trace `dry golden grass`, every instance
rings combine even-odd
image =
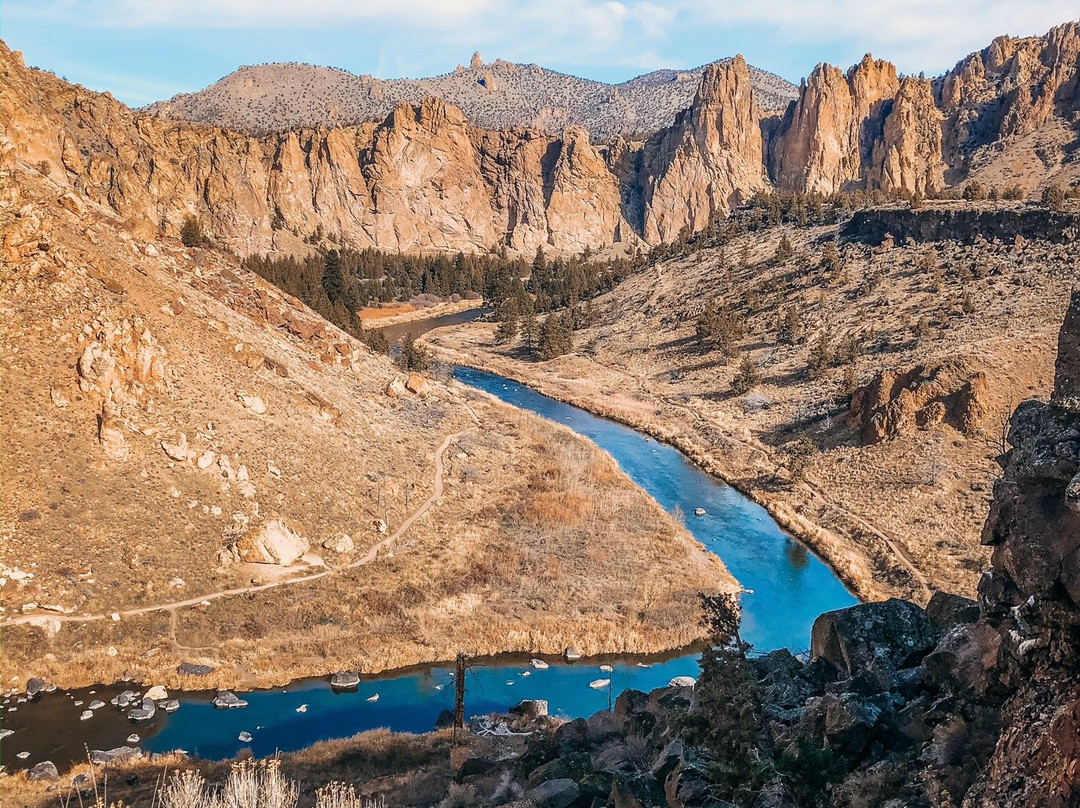
[[[296,783],[299,808],[366,808],[365,803],[399,805],[437,803],[454,778],[448,762],[452,738],[450,730],[419,735],[373,730],[349,738],[317,743],[301,751],[278,756],[275,771],[282,781]],[[236,768],[258,771],[250,762],[250,752],[245,751],[236,760],[213,762],[191,759],[179,754],[164,755],[93,768],[86,762],[63,775],[59,784],[28,781],[23,770],[0,778],[0,802],[7,808],[68,808],[85,805],[90,808],[96,796],[108,799],[108,804],[137,808],[150,808],[161,804],[160,791],[179,774],[191,778],[198,786],[221,787]],[[327,786],[337,783],[346,791],[351,789],[360,804],[340,805],[328,800]],[[68,785],[77,775],[92,774],[94,781],[83,796]]]

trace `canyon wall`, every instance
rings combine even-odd
[[[1066,131],[1080,124],[1080,23],[1068,23],[1037,39],[1000,38],[937,81],[899,76],[893,65],[868,56],[846,73],[826,64],[816,67],[782,118],[761,119],[748,66],[741,57],[707,67],[692,105],[644,142],[593,143],[584,128],[568,127],[560,137],[522,128],[486,130],[472,126],[459,109],[437,98],[397,105],[384,121],[351,127],[304,129],[255,138],[217,127],[136,113],[113,99],[24,66],[21,56],[0,43],[2,134],[12,143],[16,157],[81,195],[146,228],[175,235],[186,216],[197,215],[215,241],[242,255],[303,248],[301,240],[318,233],[346,246],[397,250],[534,251],[539,246],[559,252],[664,242],[700,229],[758,191],[772,189],[825,193],[863,188],[923,194],[965,177],[974,155],[1052,125]]]

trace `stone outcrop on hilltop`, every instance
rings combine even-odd
[[[1055,120],[1073,123],[1080,112],[1080,23],[1072,22],[1054,28],[1044,36],[1021,39],[998,37],[989,47],[964,59],[949,73],[933,82],[909,77],[898,79],[894,66],[868,57],[845,73],[827,64],[817,66],[800,88],[799,98],[788,108],[770,147],[770,169],[773,180],[782,189],[826,193],[838,190],[866,187],[888,191],[922,192],[964,179],[979,148],[1029,134]]]
[[[867,173],[867,188],[923,195],[944,187],[941,128],[942,115],[936,107],[930,81],[906,77],[901,81],[891,109],[886,116],[881,136],[874,144]]]
[[[646,144],[644,158],[644,239],[650,243],[670,241],[685,227],[691,233],[701,230],[718,214],[726,215],[739,202],[767,185],[762,164],[762,141],[758,114],[748,68],[742,57],[738,56],[729,63],[710,65],[703,76],[701,86],[692,106],[677,117],[673,126],[660,132]]]
[[[1056,117],[1073,123],[1080,112],[1080,22],[1072,22],[1052,29],[1045,37],[1020,39],[1004,36],[996,38],[990,46],[965,58],[935,83],[937,101],[944,114],[943,149],[945,158],[950,167],[962,172],[978,148],[1006,138],[1028,134]]]

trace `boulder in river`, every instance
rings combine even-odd
[[[92,710],[84,710],[80,716],[80,720],[84,721],[93,718],[94,714]]]
[[[98,700],[92,700],[88,706],[88,710],[97,710],[105,706],[105,702]]]
[[[360,678],[357,673],[350,671],[343,671],[333,674],[330,680],[331,686],[336,689],[348,689],[355,688],[359,685]]]
[[[148,689],[145,694],[145,698],[153,699],[155,702],[164,700],[168,698],[168,694],[166,688],[160,685],[156,685]]]
[[[138,697],[138,695],[135,691],[125,690],[116,697],[116,705],[121,709],[125,709],[134,703]]]
[[[689,676],[678,676],[671,679],[668,684],[669,687],[692,687],[696,686],[696,678]]]
[[[248,702],[239,698],[232,691],[219,691],[211,703],[213,707],[219,709],[234,709],[246,707]]]
[[[576,649],[572,647],[567,647],[564,652],[564,657],[568,662],[572,662],[581,659],[582,654]]]
[[[50,760],[46,760],[38,763],[29,770],[27,774],[27,779],[33,781],[57,780],[59,776],[58,770],[54,763]]]
[[[178,699],[167,699],[158,705],[161,710],[166,713],[172,713],[178,710],[180,706]]]
[[[26,688],[26,695],[32,698],[45,690],[46,683],[42,678],[36,677],[32,677],[27,681]]]
[[[540,699],[530,699],[521,701],[517,706],[510,708],[510,714],[522,717],[528,720],[533,720],[540,717],[549,715],[549,706],[548,701]]]

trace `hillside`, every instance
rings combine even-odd
[[[177,684],[177,664],[195,659],[216,669],[208,685],[265,685],[346,668],[369,672],[469,653],[509,651],[658,651],[700,637],[696,592],[734,585],[723,567],[591,444],[558,426],[518,412],[446,379],[400,376],[394,366],[218,251],[190,248],[77,196],[19,160],[4,137],[0,207],[3,407],[0,436],[3,447],[3,669],[12,683],[37,674],[67,687],[116,680],[123,674]],[[616,540],[627,553],[609,553]]]
[[[573,353],[543,363],[530,357],[519,339],[494,345],[494,324],[473,324],[437,331],[425,338],[448,361],[470,364],[518,379],[546,393],[637,426],[677,445],[703,465],[765,504],[780,522],[809,542],[866,599],[901,596],[924,602],[935,589],[971,594],[989,555],[978,539],[1002,447],[1005,418],[1021,400],[1046,396],[1052,379],[1054,338],[1076,271],[1075,236],[1080,209],[1059,218],[1044,209],[951,203],[911,213],[906,207],[858,212],[870,244],[843,224],[779,225],[737,236],[720,246],[706,237],[674,257],[663,258],[594,301],[597,320],[574,332]],[[940,222],[928,239],[881,239],[885,229],[898,233],[905,219]],[[1039,224],[1026,238],[1005,226],[1027,218]],[[748,389],[736,387],[747,360],[754,368]],[[707,339],[698,335],[706,310],[713,313]]]
[[[570,126],[584,127],[597,140],[652,132],[670,125],[677,113],[690,106],[700,85],[705,66],[683,71],[659,70],[616,85],[579,78],[531,64],[518,64],[501,60],[485,64],[476,53],[468,67],[459,66],[453,73],[422,79],[379,79],[332,68],[292,63],[245,66],[198,92],[181,94],[144,108],[147,113],[179,120],[206,123],[250,134],[332,126],[350,126],[384,119],[398,103],[418,104],[428,97],[436,97],[459,108],[471,123],[485,129],[524,127],[557,135]],[[796,96],[798,88],[777,76],[750,66],[750,73],[760,108],[767,110],[783,110]]]

